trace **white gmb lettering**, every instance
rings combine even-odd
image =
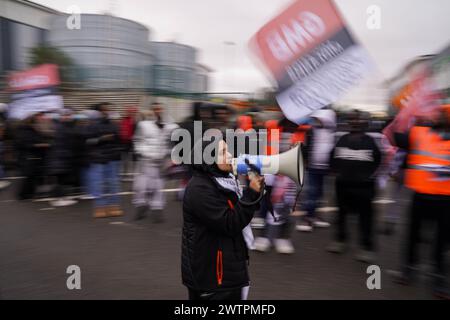
[[[271,51],[273,56],[278,60],[284,62],[288,61],[299,54],[303,48],[307,47],[309,43],[313,43],[315,39],[321,37],[325,32],[325,25],[322,19],[312,12],[304,11],[299,14],[297,19],[293,19],[287,24],[282,24],[280,28],[282,30],[270,33],[266,40],[267,44]]]

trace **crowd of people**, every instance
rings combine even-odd
[[[253,225],[263,229],[256,239],[248,235],[247,228],[249,207],[242,201],[228,203],[216,200],[228,193],[218,181],[227,177],[229,170],[221,168],[222,162],[218,161],[216,166],[202,166],[197,169],[198,181],[203,187],[188,183],[189,195],[184,206],[185,228],[183,232],[183,279],[192,299],[225,299],[239,296],[244,297],[249,280],[245,266],[237,269],[238,261],[228,262],[228,271],[237,275],[224,289],[222,279],[226,264],[223,257],[231,255],[224,243],[223,235],[233,238],[235,248],[243,245],[249,249],[266,252],[273,246],[278,253],[290,254],[295,251],[291,238],[293,229],[303,232],[311,232],[316,228],[326,228],[331,226],[317,210],[324,195],[324,182],[327,176],[333,176],[337,210],[332,241],[325,249],[332,254],[345,254],[349,247],[348,215],[354,212],[358,217],[358,250],[354,259],[367,264],[376,264],[380,253],[377,244],[376,228],[378,219],[374,205],[374,199],[378,192],[386,187],[386,180],[395,179],[395,184],[404,186],[412,192],[413,199],[406,215],[406,239],[402,254],[400,271],[390,271],[393,281],[408,285],[413,283],[414,277],[418,273],[417,266],[418,243],[424,220],[432,220],[436,229],[433,250],[431,281],[433,294],[440,298],[449,299],[445,260],[446,250],[449,238],[450,186],[449,172],[450,158],[450,114],[447,107],[443,107],[438,116],[427,120],[418,118],[409,133],[396,133],[393,145],[382,133],[368,132],[370,117],[365,113],[355,110],[348,113],[344,132],[338,132],[335,112],[330,108],[324,108],[313,113],[306,124],[298,126],[287,120],[263,122],[249,114],[236,118],[236,126],[244,132],[255,128],[277,129],[276,134],[269,131],[268,147],[273,147],[275,141],[279,150],[267,148],[266,153],[273,154],[285,151],[301,142],[307,171],[306,191],[298,202],[299,187],[287,177],[266,175],[264,180],[266,192],[259,207],[250,207],[252,211],[256,211]],[[388,234],[393,231],[393,225],[399,222],[400,211],[395,203],[382,218],[384,222],[383,230]],[[207,255],[217,251],[217,278],[213,281],[207,273],[195,273],[205,269],[197,265],[198,261],[214,261]],[[203,240],[190,237],[198,232],[205,233],[205,239],[212,235],[208,242],[216,245],[195,257],[190,254],[198,246],[206,245]],[[201,188],[201,194],[205,195],[200,208],[191,202],[195,188]],[[199,182],[206,172],[215,182],[207,187]],[[220,215],[203,216],[207,207]],[[244,265],[249,256],[243,251],[239,263]],[[393,191],[392,198],[398,199],[397,186]],[[209,192],[218,193],[210,198],[206,197]],[[206,225],[208,230],[196,231]],[[300,217],[297,221],[295,212],[300,213]],[[213,216],[216,220],[213,227],[211,220]],[[248,193],[239,196],[252,197]],[[231,157],[236,155],[227,150]],[[234,231],[242,229],[242,234]],[[202,281],[208,281],[201,286]]]
[[[336,112],[329,107],[316,111],[301,126],[284,119],[266,119],[259,111],[236,116],[227,106],[197,102],[193,104],[192,116],[178,124],[168,121],[164,116],[164,106],[156,102],[143,110],[133,107],[125,108],[124,116],[112,111],[111,104],[104,102],[80,112],[64,109],[59,112],[34,114],[20,122],[11,123],[5,118],[0,122],[0,154],[3,162],[14,153],[18,171],[24,176],[17,193],[17,199],[26,200],[44,194],[53,198],[52,206],[67,206],[75,203],[73,193],[82,194],[76,199],[92,199],[94,218],[117,217],[124,214],[120,204],[121,174],[133,175],[133,215],[136,220],[146,217],[149,209],[154,222],[163,222],[166,199],[163,191],[167,174],[174,165],[170,158],[172,144],[171,135],[176,128],[186,129],[194,137],[194,121],[202,121],[202,134],[213,128],[224,130],[228,128],[240,129],[244,134],[250,130],[267,129],[267,144],[262,152],[269,155],[281,153],[301,143],[306,171],[304,190],[286,177],[274,175],[264,177],[264,195],[258,205],[236,208],[236,201],[227,204],[229,210],[241,210],[246,215],[244,219],[222,221],[216,200],[222,196],[211,192],[212,207],[206,206],[206,192],[200,202],[188,182],[197,173],[212,175],[216,179],[228,179],[231,171],[205,165],[183,166],[180,187],[192,189],[183,197],[185,221],[183,235],[187,237],[198,228],[199,219],[205,219],[207,226],[213,226],[212,211],[218,225],[211,227],[218,232],[236,237],[236,230],[248,230],[235,241],[244,242],[247,249],[239,248],[240,260],[232,263],[238,265],[247,259],[246,249],[266,252],[273,247],[278,253],[291,254],[296,251],[291,240],[293,230],[312,233],[316,228],[327,228],[332,225],[318,210],[324,197],[325,181],[333,175],[337,210],[332,241],[326,249],[331,253],[342,254],[348,249],[349,237],[347,218],[350,213],[358,214],[359,249],[355,259],[370,264],[377,262],[376,217],[373,202],[380,184],[391,178],[396,184],[392,198],[398,197],[399,190],[406,188],[412,191],[413,199],[409,211],[406,243],[400,271],[394,274],[394,280],[404,284],[412,284],[417,264],[417,246],[423,219],[435,220],[437,229],[434,250],[433,291],[439,296],[448,298],[446,279],[445,255],[450,227],[450,191],[449,172],[450,114],[446,108],[435,121],[426,123],[418,121],[409,133],[395,133],[394,146],[380,133],[367,133],[370,120],[366,113],[354,110],[348,114],[345,130],[338,130]],[[192,297],[199,297],[203,292],[193,285],[207,280],[203,271],[192,275],[190,255],[183,251],[183,278]],[[244,287],[248,285],[248,275],[240,270],[231,270],[240,274],[239,279],[228,283],[220,278],[216,285],[207,287],[212,290],[228,285]],[[385,216],[386,230],[392,231],[399,215],[397,207],[393,206]],[[241,185],[247,184],[254,194],[260,189],[262,181],[250,181],[240,176]],[[222,247],[215,253],[222,263],[226,240],[222,239]],[[249,225],[256,229],[261,229],[259,237],[253,238]],[[194,245],[183,237],[183,249]],[[232,158],[237,156],[236,151],[226,149]],[[203,178],[197,178],[198,188],[202,189]],[[5,148],[7,140],[13,148],[13,152]],[[4,175],[3,165],[0,165],[0,180]],[[210,246],[203,243],[206,255]],[[191,149],[199,141],[191,140]],[[8,183],[2,180],[1,189]],[[222,222],[226,224],[223,229],[219,226]],[[52,186],[48,191],[42,186]],[[255,198],[251,192],[246,197]],[[240,194],[236,188],[232,193]],[[236,297],[235,291],[230,295]]]

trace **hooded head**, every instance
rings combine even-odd
[[[212,141],[202,139],[197,142],[191,152],[191,161],[194,171],[202,172],[215,177],[227,177],[232,170],[231,161],[232,156],[228,151],[227,145],[223,139],[212,139]]]
[[[367,116],[362,112],[358,110],[354,109],[356,110],[351,111],[348,118],[348,123],[350,132],[357,133],[366,131],[369,123]]]

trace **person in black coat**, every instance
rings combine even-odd
[[[31,199],[35,194],[36,188],[43,174],[48,151],[51,145],[50,143],[50,139],[39,130],[39,125],[42,120],[43,115],[39,113],[31,116],[29,118],[25,119],[23,125],[18,129],[17,142],[19,150],[19,165],[22,173],[25,177],[19,190],[17,197],[21,200]]]
[[[76,170],[78,185],[85,194],[81,199],[92,199],[92,183],[89,174],[90,165],[91,159],[89,155],[89,150],[87,142],[90,133],[89,130],[90,123],[89,119],[87,115],[82,113],[74,116],[75,121],[74,130],[74,146],[73,151],[74,155],[73,160],[73,166]]]
[[[74,172],[73,162],[76,155],[75,148],[74,122],[73,124],[72,113],[70,110],[64,110],[55,126],[54,140],[50,151],[48,167],[49,167],[49,174],[55,178],[56,184],[53,191],[54,195],[58,199],[51,203],[55,206],[63,206],[75,204],[75,201],[64,198],[67,194],[67,187],[74,185],[77,172]]]
[[[240,300],[242,288],[248,286],[249,280],[248,269],[248,252],[242,231],[250,222],[259,204],[255,203],[263,186],[263,177],[258,176],[251,178],[250,187],[245,189],[241,198],[237,181],[231,173],[232,168],[229,162],[232,156],[228,153],[226,144],[222,140],[217,142],[217,153],[213,154],[216,159],[215,163],[208,165],[202,158],[202,163],[193,165],[193,176],[186,188],[183,205],[182,268],[182,282],[188,289],[190,300]],[[199,141],[204,149],[209,143],[205,141]]]
[[[357,260],[368,263],[373,263],[375,258],[375,244],[373,239],[374,221],[375,220],[374,211],[372,202],[375,196],[375,174],[381,162],[381,152],[374,139],[370,136],[364,133],[367,126],[368,122],[359,111],[353,111],[350,117],[349,123],[350,127],[350,133],[344,135],[338,140],[331,154],[330,165],[332,170],[336,175],[336,195],[338,207],[337,226],[335,237],[335,241],[327,248],[329,252],[338,253],[342,253],[346,249],[348,237],[346,225],[346,218],[349,212],[356,212],[359,216],[359,230],[360,250],[356,256]]]

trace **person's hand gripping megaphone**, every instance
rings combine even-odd
[[[245,162],[248,168],[248,170],[247,175],[250,181],[249,186],[249,188],[258,193],[260,193],[260,195],[257,200],[256,200],[251,203],[247,203],[241,199],[240,202],[246,205],[252,205],[259,202],[263,198],[265,191],[265,189],[264,176],[261,175],[259,170],[257,167],[250,163],[249,159],[245,159]]]
[[[259,193],[263,192],[265,187],[264,176],[260,175],[258,168],[251,164],[248,159],[244,160],[250,169],[248,173],[249,181],[250,179],[249,187],[254,191],[258,193]]]

